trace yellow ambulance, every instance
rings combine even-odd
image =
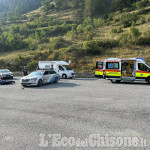
[[[130,82],[137,81],[145,81],[149,83],[150,85],[150,66],[146,64],[146,63],[143,58],[131,58],[127,59],[113,58],[106,58],[104,61],[104,67],[103,71],[104,71],[103,77],[108,80],[111,80],[112,83],[114,83],[122,81],[132,81]]]
[[[103,76],[104,60],[98,59],[100,60],[96,60],[96,66],[95,73],[95,77],[99,77],[102,78]]]

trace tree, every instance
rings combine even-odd
[[[60,0],[55,0],[56,4],[56,8],[57,10],[66,9],[67,7],[67,5],[69,1],[67,0],[62,0],[64,1]]]
[[[139,30],[140,29],[135,28],[135,22],[133,22],[130,29],[130,34],[131,32],[132,37],[136,38],[135,39],[139,37],[141,34]]]
[[[12,21],[13,19],[13,14],[11,13],[7,13],[7,21]]]
[[[19,17],[18,15],[26,13],[29,11],[35,10],[36,9],[40,7],[41,5],[41,1],[43,0],[0,0],[0,15],[1,13],[3,18],[3,16],[6,17],[7,13],[11,13],[16,15],[17,19]]]
[[[80,5],[80,0],[73,0],[73,7],[74,9],[78,9]]]
[[[44,0],[43,2],[42,0],[43,10],[46,11],[47,11],[54,8],[56,6],[53,4],[52,3],[53,0]]]
[[[16,19],[18,19],[21,15],[19,7],[16,7],[14,15],[15,20]]]
[[[107,1],[99,0],[85,0],[85,6],[84,15],[85,17],[89,16],[92,17],[101,15],[105,12],[106,4]]]
[[[43,43],[46,39],[46,33],[43,29],[40,33],[40,38]]]
[[[40,37],[39,32],[35,31],[35,38],[36,40],[40,40]]]
[[[85,17],[89,16],[93,16],[93,9],[92,4],[92,0],[85,0],[85,6],[84,15]]]
[[[123,9],[128,7],[132,7],[132,6],[134,2],[135,4],[136,0],[111,0],[111,5],[113,10],[118,10],[122,11]]]

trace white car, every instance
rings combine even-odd
[[[11,72],[7,69],[1,69],[0,72],[0,79],[5,79],[3,80],[8,79],[13,79],[13,73]]]
[[[57,83],[60,78],[58,74],[54,71],[50,70],[38,70],[34,71],[27,76],[26,76],[22,78],[21,79],[21,85],[24,86],[42,86],[44,84],[53,83]]]

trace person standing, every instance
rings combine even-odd
[[[24,76],[27,76],[28,75],[28,71],[26,67],[24,65],[24,69],[22,71]]]

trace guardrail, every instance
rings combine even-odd
[[[92,72],[87,72],[89,73],[85,72],[76,72],[75,74],[75,78],[94,78],[95,76],[96,75]],[[16,76],[20,76],[20,77],[24,75],[20,72],[13,72],[13,75]]]

